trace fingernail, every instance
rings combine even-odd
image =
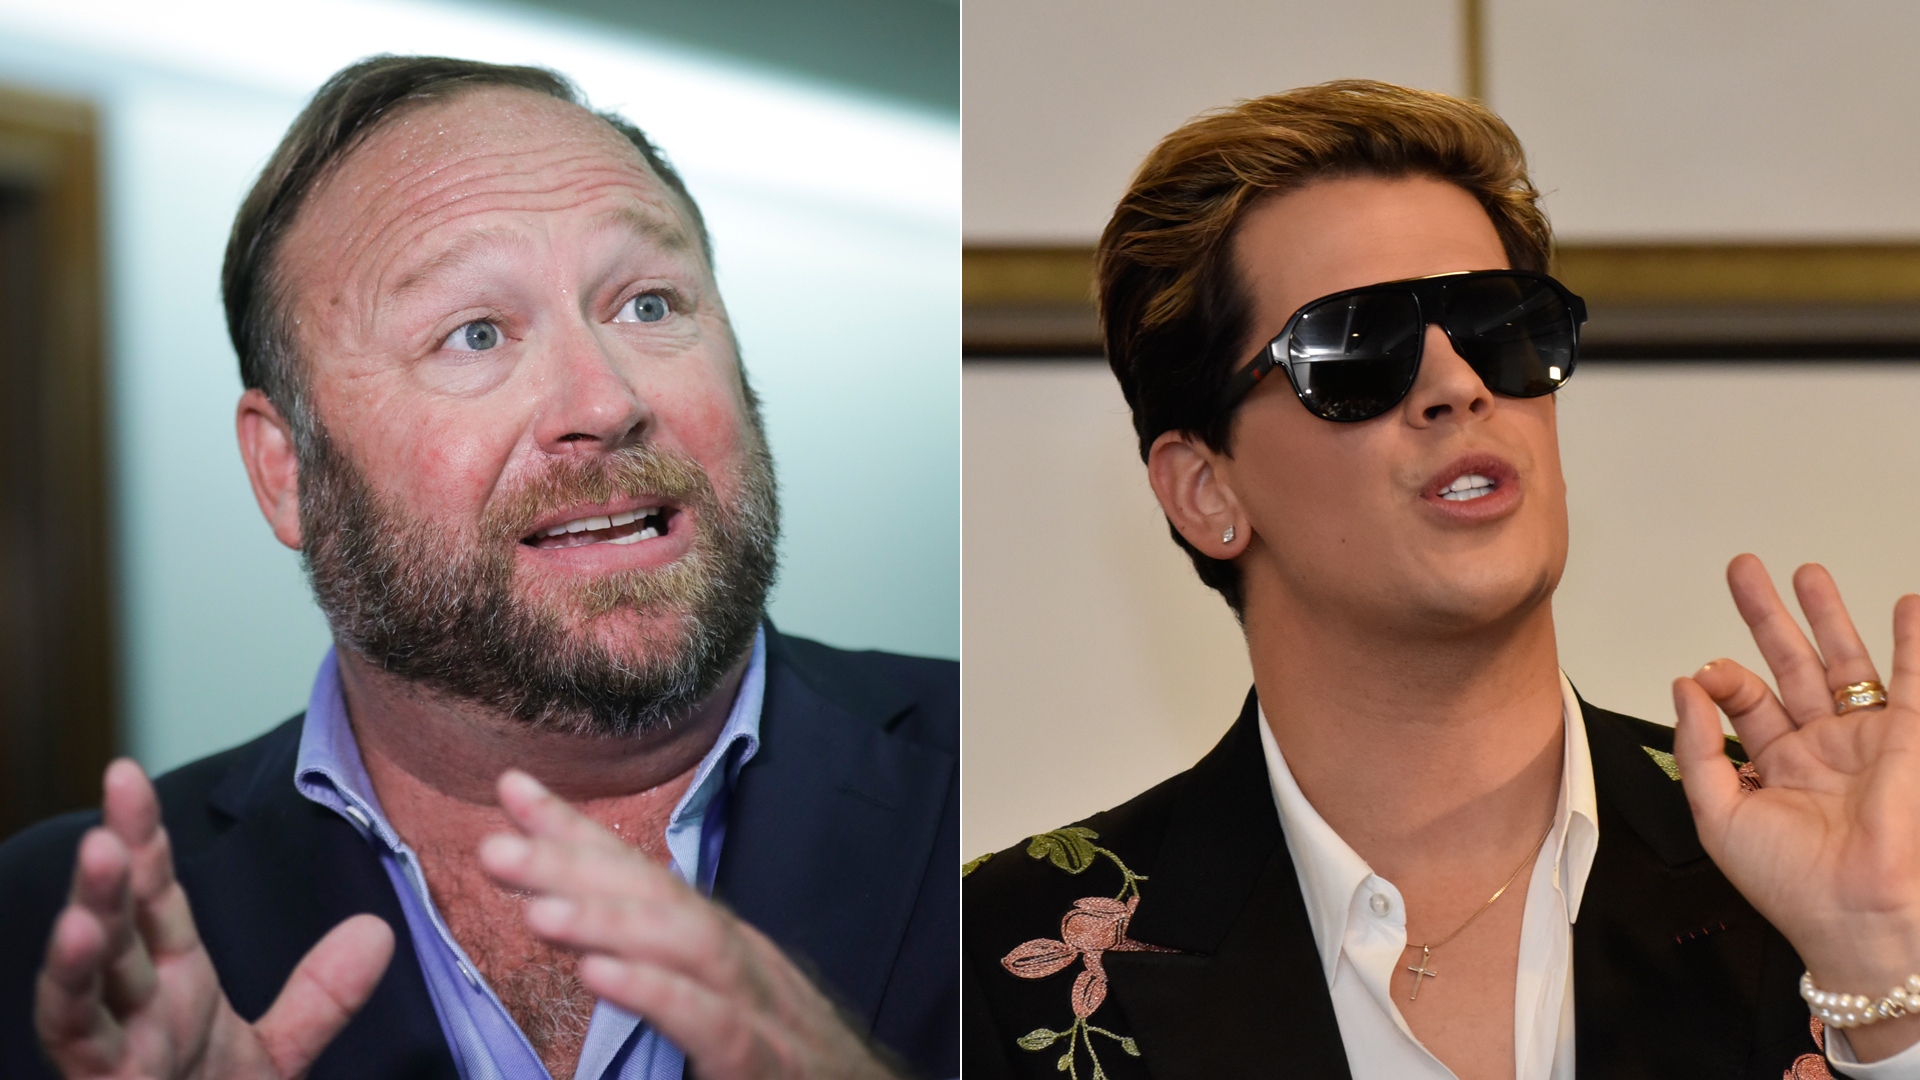
[[[501,775],[501,785],[516,788],[524,797],[535,797],[546,794],[546,788],[533,776],[519,769],[509,769]]]
[[[524,838],[507,834],[496,834],[483,840],[480,851],[482,859],[503,866],[516,866],[526,861],[531,851],[531,844]]]
[[[535,929],[550,933],[561,931],[572,922],[577,912],[577,905],[571,900],[555,896],[538,897],[529,904],[527,910],[528,921]]]

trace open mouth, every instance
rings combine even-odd
[[[523,538],[521,543],[537,548],[554,549],[600,544],[626,545],[667,535],[675,512],[671,507],[660,506],[601,516],[589,516],[562,523]]]
[[[1468,473],[1457,478],[1450,484],[1440,490],[1439,497],[1449,501],[1466,501],[1492,494],[1498,486],[1494,480],[1479,473]]]

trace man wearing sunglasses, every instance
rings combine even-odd
[[[1130,405],[1149,479],[1179,544],[1243,622],[1256,683],[1237,722],[1201,763],[1124,805],[967,866],[964,1040],[969,1076],[1346,1076],[1368,1078],[1828,1076],[1823,1049],[1852,1076],[1920,1076],[1906,997],[1876,998],[1920,967],[1920,865],[1904,832],[1876,847],[1839,813],[1810,825],[1801,803],[1854,797],[1861,776],[1725,762],[1709,694],[1741,722],[1771,696],[1737,665],[1713,666],[1675,691],[1686,710],[1681,734],[1584,704],[1558,669],[1551,601],[1567,556],[1568,526],[1552,396],[1574,373],[1583,302],[1547,275],[1551,238],[1513,133],[1487,110],[1440,95],[1356,80],[1292,91],[1203,116],[1167,137],[1143,165],[1101,239],[1098,277],[1107,354]],[[1735,565],[1736,596],[1759,638],[1786,617],[1755,563]],[[1802,575],[1822,648],[1852,632],[1824,575]],[[1792,655],[1762,642],[1789,699]],[[1809,1000],[1848,1032],[1809,1023]],[[1823,840],[1856,855],[1823,864]],[[1764,772],[1778,785],[1741,804]]]

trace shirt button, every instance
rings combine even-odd
[[[1369,907],[1376,915],[1385,916],[1391,908],[1391,901],[1384,893],[1374,893],[1369,900]]]
[[[476,971],[470,966],[464,963],[458,965],[461,972],[470,985],[476,988],[480,985],[480,981]]]

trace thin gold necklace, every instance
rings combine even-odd
[[[1475,921],[1503,895],[1535,857],[1554,828],[1551,823],[1548,828],[1502,886],[1478,909],[1454,931],[1438,942],[1420,945],[1422,956],[1418,964],[1407,968],[1415,975],[1409,1002],[1417,1000],[1418,991],[1422,977],[1438,978],[1438,973],[1427,968],[1427,964],[1432,951],[1449,943]]]

